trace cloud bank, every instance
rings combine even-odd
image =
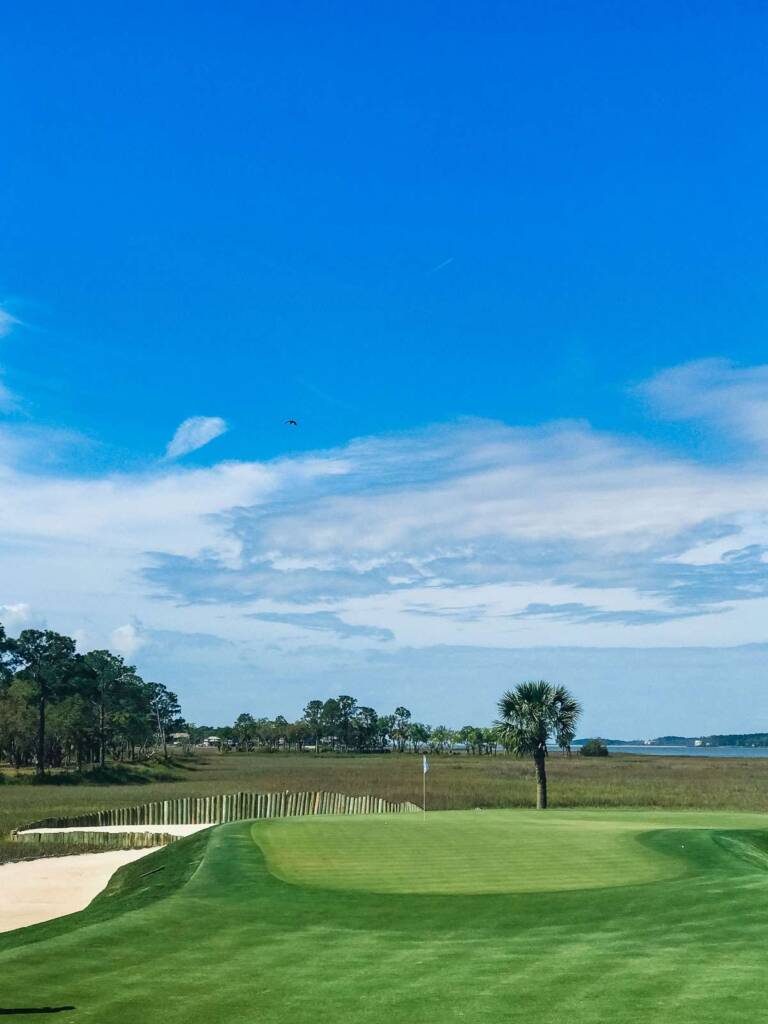
[[[768,593],[768,494],[759,424],[768,414],[768,370],[708,361],[666,371],[644,386],[661,414],[701,418],[716,426],[726,421],[749,442],[738,462],[696,460],[637,439],[602,433],[581,422],[558,422],[525,429],[491,421],[463,420],[416,432],[356,439],[341,448],[261,462],[244,461],[189,468],[167,461],[141,472],[81,476],[44,470],[25,448],[0,444],[0,600],[14,614],[77,634],[83,646],[114,645],[143,670],[163,671],[172,685],[228,710],[299,711],[281,702],[347,676],[347,689],[375,678],[384,692],[362,694],[381,705],[429,658],[448,648],[462,650],[461,665],[488,663],[484,652],[510,652],[504,663],[549,671],[559,649],[562,681],[580,660],[573,650],[615,651],[613,666],[620,666],[621,650],[702,650],[764,644]],[[200,446],[227,427],[219,418],[196,418],[181,425],[168,449],[171,459]],[[471,669],[459,687],[468,710],[476,691]],[[377,668],[383,657],[398,675],[385,684]]]

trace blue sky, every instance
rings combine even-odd
[[[379,12],[352,4],[78,4],[76,10],[34,2],[7,13],[0,87],[5,97],[0,246],[0,604],[12,629],[37,622],[77,633],[83,645],[119,644],[141,669],[177,686],[192,717],[216,720],[244,710],[295,713],[318,688],[352,690],[381,707],[406,699],[421,718],[489,721],[496,692],[522,674],[557,676],[588,693],[588,730],[618,734],[763,728],[768,530],[768,372],[766,368],[765,9],[756,4],[651,4],[632,10],[605,4],[394,4]],[[722,657],[733,646],[739,694],[725,699]],[[663,693],[654,687],[666,664],[675,680]]]

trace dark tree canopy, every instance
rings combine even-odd
[[[108,758],[127,759],[164,745],[166,733],[181,720],[177,696],[158,683],[147,683],[118,655],[103,649],[79,655],[74,639],[51,630],[26,629],[15,638],[9,637],[0,623],[0,758],[19,768],[32,765],[40,776],[50,767],[104,764]]]

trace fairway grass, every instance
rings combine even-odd
[[[435,813],[424,822],[418,816],[237,822],[198,833],[124,868],[85,912],[0,937],[0,1007],[74,1006],[57,1020],[107,1024],[158,1024],[354,1022],[369,1024],[502,1021],[581,1024],[633,1021],[649,1015],[654,1022],[731,1024],[761,1017],[768,974],[764,952],[768,938],[768,847],[763,816],[752,814],[572,810],[541,813],[509,811]]]

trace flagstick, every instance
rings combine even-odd
[[[423,820],[426,821],[426,780],[427,772],[423,770],[422,775],[423,773]]]

